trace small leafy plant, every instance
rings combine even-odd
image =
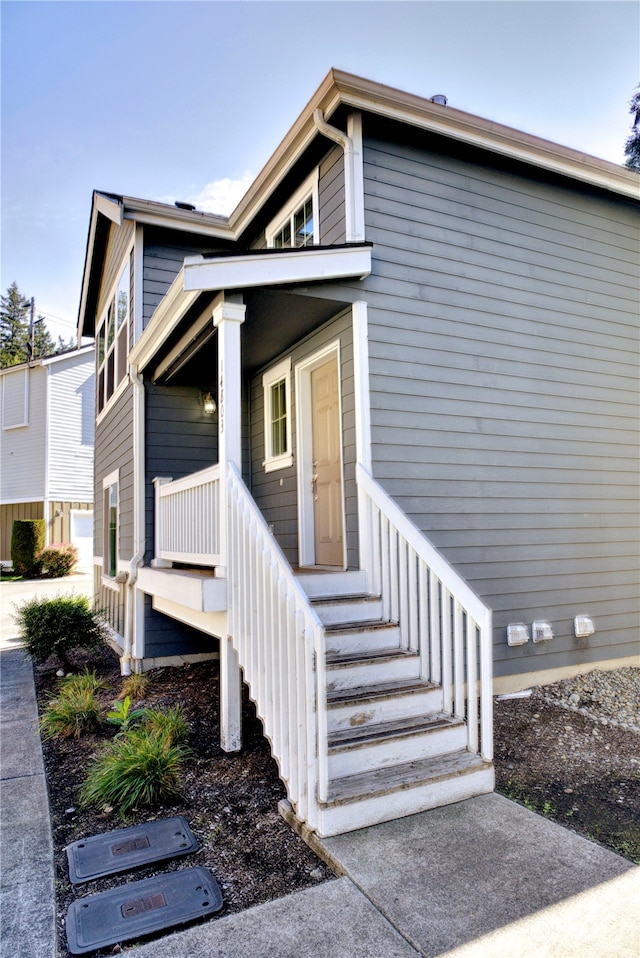
[[[118,726],[123,733],[129,730],[146,715],[146,709],[142,708],[135,709],[131,709],[132,700],[129,695],[122,700],[116,699],[113,703],[113,708],[107,715],[107,721],[112,724]]]
[[[85,806],[103,806],[108,805],[118,808],[122,817],[138,806],[154,807],[178,797],[184,760],[190,752],[185,745],[172,745],[166,737],[157,735],[145,727],[133,729],[113,741],[96,760],[90,769],[80,794],[80,803]]]
[[[98,729],[101,723],[102,708],[96,694],[102,684],[94,673],[85,672],[79,675],[67,677],[61,684],[58,695],[49,702],[40,720],[40,732],[43,739],[70,737],[80,738],[81,733]]]
[[[81,595],[70,594],[65,596],[59,595],[53,598],[37,596],[16,607],[16,616],[22,636],[25,652],[38,664],[43,664],[53,655],[58,656],[67,671],[72,667],[68,657],[72,649],[95,649],[107,638],[107,631],[98,611],[91,609],[88,598]]]

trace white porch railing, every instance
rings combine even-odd
[[[324,629],[235,467],[231,463],[228,468],[228,568],[229,590],[228,630],[268,738],[298,817],[313,827],[317,826],[317,800],[326,801],[328,786],[326,691]]]
[[[217,464],[180,479],[154,478],[155,494],[155,558],[158,565],[174,561],[209,566],[221,565],[220,544],[220,468]]]
[[[479,598],[372,477],[359,463],[356,470],[360,516],[360,545],[361,567],[367,571],[370,590],[382,596],[384,617],[399,622],[404,647],[420,653],[423,677],[443,687],[444,712],[467,720],[467,747],[490,762],[493,756],[492,679],[492,612]]]

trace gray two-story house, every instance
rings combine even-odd
[[[127,671],[219,655],[223,748],[239,747],[241,676],[250,688],[296,815],[325,836],[492,790],[491,696],[590,668],[638,663],[638,275],[640,180],[625,169],[431,101],[332,70],[229,218],[114,194],[94,193],[79,322],[80,334],[96,337],[95,583]]]

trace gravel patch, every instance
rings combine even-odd
[[[612,725],[640,731],[640,668],[628,667],[609,671],[596,670],[540,688],[539,690],[545,700],[551,703],[588,716],[604,725]]]

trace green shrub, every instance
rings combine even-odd
[[[43,739],[73,736],[77,739],[84,732],[96,729],[100,726],[102,709],[96,693],[103,683],[92,673],[86,672],[76,676],[70,676],[62,682],[58,695],[48,703],[40,722],[40,732]]]
[[[89,601],[85,596],[71,594],[66,596],[46,597],[34,597],[16,608],[16,616],[21,632],[25,651],[37,664],[45,663],[51,655],[58,655],[66,669],[71,667],[68,656],[72,649],[94,649],[107,637],[107,631],[98,611],[91,609]]]
[[[71,543],[60,543],[50,545],[41,552],[38,557],[43,570],[48,576],[53,578],[62,577],[69,575],[77,563],[78,559],[78,549]]]
[[[161,738],[166,739],[170,745],[178,745],[186,743],[189,733],[189,727],[182,708],[179,704],[174,707],[164,710],[155,709],[147,711],[144,722],[145,729]]]
[[[11,549],[11,557],[14,570],[25,577],[31,577],[38,576],[42,570],[39,555],[45,546],[46,526],[44,518],[43,519],[14,520],[12,528]]]
[[[190,751],[184,745],[171,745],[168,740],[144,728],[137,728],[117,737],[94,762],[81,789],[80,798],[81,805],[102,807],[106,804],[118,809],[123,817],[133,809],[141,806],[154,807],[178,797],[183,763]]]

